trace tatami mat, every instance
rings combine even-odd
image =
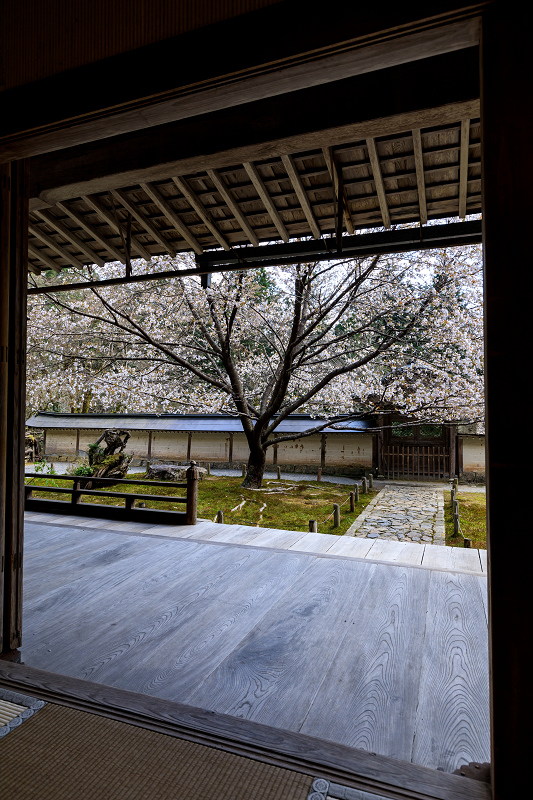
[[[215,749],[88,713],[48,703],[42,710],[0,741],[0,796],[28,800],[149,800],[176,800],[181,797],[190,800],[307,800],[313,781],[311,777]]]

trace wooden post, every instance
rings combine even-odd
[[[25,485],[24,490],[25,488],[25,500],[33,498],[32,497],[32,486],[30,485]]]
[[[186,513],[187,525],[195,525],[197,520],[197,509],[198,487],[198,471],[195,461],[191,461],[190,467],[188,469],[186,474],[187,478],[187,509]]]
[[[81,504],[81,480],[74,480],[72,487],[72,491],[71,500],[72,504]]]
[[[326,463],[326,442],[327,434],[321,433],[321,462],[320,467],[321,471],[325,469]]]
[[[366,494],[368,492],[368,488],[367,481],[366,477],[363,477],[362,482],[361,488],[361,492],[362,494]]]
[[[471,546],[471,539],[465,537],[463,542],[464,548],[470,548]]]
[[[277,480],[281,480],[281,470],[279,466],[278,465],[276,469],[277,473]]]
[[[22,572],[24,515],[25,411],[26,309],[29,162],[21,160],[0,165],[0,558],[2,565],[0,572],[0,653],[16,650],[21,645],[22,627]]]
[[[135,508],[135,504],[136,500],[135,496],[133,496],[125,498],[125,509],[127,510],[131,510]]]
[[[319,483],[322,479],[322,468],[318,468],[317,480]]]
[[[234,435],[231,431],[229,434],[229,450],[228,457],[229,467],[231,468],[233,460],[233,439]]]
[[[373,487],[373,476],[371,472],[368,476],[368,483],[369,489],[372,489]]]
[[[354,493],[354,499],[356,503],[359,502],[359,487],[356,483],[354,486],[353,495]]]
[[[246,467],[243,463],[242,468],[242,476],[243,478],[246,477]]]
[[[222,510],[219,510],[217,513],[216,518],[216,522],[219,524],[223,524],[224,522],[224,514]]]
[[[317,521],[315,520],[309,520],[309,532],[318,532],[317,529]]]
[[[207,462],[207,475],[210,476],[211,474],[211,469],[210,462]]]
[[[192,432],[188,432],[187,451],[186,461],[191,461],[191,457],[192,439]]]
[[[531,30],[526,7],[517,3],[504,3],[500,0],[482,10],[481,87],[483,242],[485,300],[485,337],[487,492],[487,529],[492,733],[492,784],[493,800],[527,796],[531,786],[531,776],[516,766],[529,763],[531,749],[528,734],[533,716],[533,683],[531,679],[531,571],[528,559],[519,557],[504,531],[526,531],[530,523],[529,502],[519,493],[510,503],[508,493],[497,490],[509,484],[509,474],[528,476],[530,468],[530,454],[526,435],[509,435],[509,388],[523,372],[531,326],[531,296],[527,287],[531,278],[531,243],[528,235],[516,236],[517,231],[528,231],[531,224],[531,189],[533,174],[530,137],[518,133],[533,130],[533,103],[524,101],[531,89]],[[505,265],[514,265],[511,275]]]
[[[351,513],[355,512],[355,496],[354,492],[350,492],[350,511]]]
[[[336,528],[340,526],[340,505],[338,504],[333,504],[333,526]]]

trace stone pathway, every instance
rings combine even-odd
[[[348,531],[346,535],[364,538],[441,545],[445,544],[443,488],[387,485],[356,520]]]

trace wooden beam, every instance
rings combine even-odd
[[[346,229],[352,236],[355,231],[346,191],[339,178],[339,167],[335,160],[332,147],[323,147],[322,150],[331,180],[333,184],[334,196],[337,199],[341,193],[341,198],[343,213],[343,221]]]
[[[531,224],[531,188],[533,177],[530,133],[533,129],[533,105],[528,99],[531,89],[531,29],[527,8],[523,5],[498,2],[489,7],[483,17],[482,76],[482,140],[483,244],[485,307],[485,363],[487,494],[487,540],[489,575],[489,630],[492,730],[491,735],[493,800],[503,800],[527,796],[531,789],[531,774],[516,767],[528,763],[531,752],[528,734],[533,716],[531,609],[532,605],[531,577],[528,558],[519,558],[502,531],[527,531],[532,522],[528,496],[522,496],[512,503],[506,502],[500,489],[509,474],[528,474],[531,462],[525,424],[520,435],[509,437],[509,388],[527,364],[531,334],[531,245],[527,231]]]
[[[31,162],[32,196],[53,206],[57,200],[66,200],[111,189],[201,172],[287,154],[406,131],[457,123],[460,119],[479,117],[479,54],[476,48],[404,64],[393,68],[274,98],[260,100],[223,111],[210,113],[201,118],[178,121],[144,131],[125,133],[86,147],[73,147],[63,152],[39,156]],[[410,86],[408,93],[390,91],[390,86]],[[327,116],[317,114],[316,108],[328,108]],[[346,102],[346,97],[358,97],[356,104]]]
[[[289,242],[289,235],[278,211],[275,206],[255,165],[251,162],[244,162],[243,165],[258,194],[274,224],[283,241]]]
[[[37,238],[49,248],[56,252],[60,256],[73,266],[79,269],[82,269],[84,265],[74,256],[58,244],[50,237],[44,233],[35,225],[29,224],[28,228],[30,233]]]
[[[376,189],[384,225],[387,229],[391,227],[390,217],[386,197],[375,141],[373,137],[368,137],[366,140],[373,178]]]
[[[203,205],[189,185],[185,178],[181,177],[173,177],[172,179],[178,189],[190,204],[196,213],[204,223],[208,229],[219,243],[225,250],[230,250],[231,248],[226,239],[218,228],[209,212]]]
[[[427,212],[424,167],[421,134],[420,128],[416,128],[412,130],[416,174],[418,193],[421,224],[426,224],[428,219]]]
[[[461,121],[461,135],[460,158],[459,178],[460,182],[459,187],[459,218],[464,219],[466,214],[468,183],[469,140],[470,128],[470,120],[466,119]]]
[[[258,246],[259,240],[236,202],[232,197],[226,185],[216,169],[207,169],[207,173],[223,200],[250,241],[254,246]]]
[[[114,217],[111,211],[107,209],[94,197],[84,195],[81,199],[99,215],[117,234],[121,235],[121,230],[120,225]],[[151,261],[151,255],[147,249],[133,236],[131,238],[132,247],[147,261]]]
[[[56,274],[60,273],[62,269],[61,265],[58,264],[52,259],[44,253],[37,249],[33,247],[31,243],[28,243],[28,252],[31,257],[39,260],[49,268],[53,270]]]
[[[171,256],[175,256],[176,252],[172,246],[162,235],[149,220],[148,221],[135,205],[128,198],[122,190],[111,190],[111,193],[119,203],[131,213],[131,214],[139,223],[154,239],[160,243],[163,247]]]
[[[324,25],[317,39],[316,25],[297,37],[291,35],[290,17],[296,30],[306,7],[297,2],[293,8],[280,7],[269,36],[263,24],[253,23],[254,14],[242,14],[222,27],[229,33],[222,36],[220,23],[165,42],[158,42],[144,49],[138,49],[13,90],[4,101],[1,130],[3,157],[8,160],[70,147],[130,131],[156,127],[173,120],[196,116],[262,98],[271,97],[391,67],[411,61],[476,46],[479,42],[479,20],[476,15],[486,3],[450,9],[449,5],[421,13],[417,3],[411,11],[391,15],[357,11],[346,5],[338,19]],[[230,52],[224,44],[229,41],[250,42]],[[276,69],[272,68],[272,41],[276,41]],[[109,74],[121,75],[121,81],[109,81]],[[200,65],[196,56],[199,51],[205,54]],[[245,32],[230,34],[228,30],[240,30]],[[255,13],[268,14],[268,8]]]
[[[141,187],[143,190],[163,213],[168,221],[172,224],[186,242],[191,246],[195,253],[199,254],[203,252],[203,249],[195,237],[188,228],[181,220],[177,214],[172,208],[168,202],[158,191],[155,186],[147,183],[142,183]]]
[[[293,157],[287,154],[282,156],[282,162],[296,194],[299,202],[305,215],[315,239],[319,239],[321,235],[320,229],[313,212],[304,186],[301,178],[297,170]]]
[[[24,665],[0,662],[0,686],[57,704],[104,716],[171,736],[194,742],[316,777],[349,787],[347,798],[368,792],[396,800],[490,800],[490,787],[483,781],[447,773],[295,732],[276,728],[253,721],[211,711],[181,703],[58,674]]]
[[[0,562],[0,652],[17,657],[10,652],[20,647],[22,640],[23,548],[24,506],[26,332],[27,248],[28,226],[29,164],[26,160],[0,166]]]
[[[113,258],[122,263],[125,263],[126,259],[125,255],[100,234],[98,230],[85,219],[83,215],[79,214],[68,206],[66,203],[58,202],[57,207],[71,218],[95,240],[100,244],[110,253]]]
[[[32,212],[40,217],[50,226],[56,229],[62,236],[90,259],[91,263],[96,264],[102,268],[105,262],[84,242],[73,232],[59,220],[54,217],[49,211],[43,209]]]

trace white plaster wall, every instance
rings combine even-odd
[[[152,459],[176,461],[185,461],[187,457],[188,435],[186,432],[167,431],[152,431],[152,442],[151,455]]]
[[[485,473],[485,437],[476,437],[462,436],[463,448],[463,472],[469,472]]]
[[[46,434],[46,440],[45,455],[51,454],[66,455],[76,455],[77,430],[73,429],[47,429]]]
[[[371,435],[365,434],[328,434],[326,442],[326,455],[325,462],[326,466],[340,466],[349,467],[353,466],[372,467],[372,453],[373,449],[372,445],[373,439]]]

